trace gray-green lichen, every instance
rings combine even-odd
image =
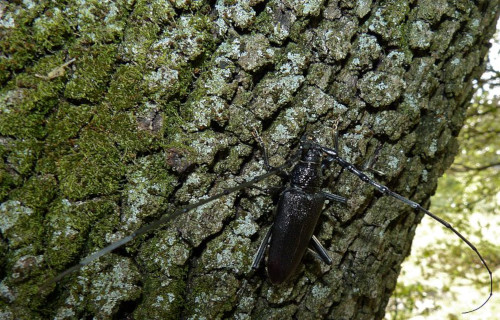
[[[368,71],[359,82],[359,88],[361,97],[373,107],[383,107],[388,106],[399,98],[405,86],[405,82],[401,77],[383,72],[378,72]]]
[[[322,1],[188,1],[136,1],[0,2],[0,261],[3,278],[0,283],[0,318],[54,319],[135,317],[147,319],[288,318],[381,318],[420,216],[391,200],[374,198],[376,192],[350,173],[333,166],[328,172],[331,191],[349,197],[348,205],[331,204],[316,233],[334,260],[328,267],[307,253],[291,282],[276,287],[266,281],[263,267],[251,272],[252,258],[272,220],[273,202],[268,190],[283,184],[279,177],[269,178],[254,188],[226,196],[186,213],[160,230],[139,238],[55,284],[44,286],[47,280],[92,253],[185,204],[194,203],[265,172],[262,154],[254,137],[256,130],[268,148],[271,165],[281,165],[294,151],[299,138],[306,132],[326,146],[335,146],[334,128],[340,130],[339,156],[378,174],[377,179],[425,206],[439,176],[449,164],[457,147],[455,142],[472,89],[471,81],[478,76],[499,8],[493,0],[480,5],[463,1]]]
[[[33,209],[23,206],[19,201],[13,200],[4,201],[0,206],[0,229],[5,238],[9,238],[9,247],[13,249],[17,249],[21,247],[30,245],[33,241],[36,234],[32,233],[33,229],[38,224],[34,216],[35,214]]]

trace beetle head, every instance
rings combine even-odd
[[[301,140],[301,144],[300,147],[302,152],[301,157],[301,161],[307,162],[320,163],[321,163],[322,157],[323,152],[321,147],[312,136],[304,135]]]

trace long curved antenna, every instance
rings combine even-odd
[[[251,186],[277,173],[290,166],[298,160],[300,149],[290,159],[280,166],[271,168],[267,173],[255,177],[249,181],[245,182],[233,187],[224,189],[223,191],[205,199],[203,199],[195,203],[184,206],[175,211],[169,215],[165,215],[160,218],[141,228],[131,234],[80,260],[79,263],[65,270],[53,278],[47,281],[42,287],[46,287],[61,280],[66,276],[78,270],[93,261],[135,239],[135,238],[148,232],[159,228],[168,222],[193,209],[222,197],[246,188]]]
[[[453,232],[475,252],[488,272],[490,279],[490,292],[488,298],[478,307],[469,311],[463,312],[463,314],[474,312],[483,307],[490,299],[493,293],[493,282],[492,273],[483,257],[472,243],[468,240],[454,228],[453,228],[451,224],[435,215],[417,203],[410,200],[394,192],[385,186],[371,179],[361,171],[357,169],[351,164],[338,156],[338,152],[336,150],[318,145],[328,156],[329,161],[335,161],[341,166],[357,176],[364,182],[373,186],[383,194],[395,198],[400,201],[409,205],[413,208],[418,210],[424,213],[440,223]]]

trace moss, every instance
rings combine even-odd
[[[311,317],[310,310],[334,295],[339,309],[356,318],[358,314],[344,305],[356,303],[356,294],[342,306],[343,299],[357,283],[345,272],[324,273],[324,282],[335,282],[330,293],[319,287],[306,292],[325,270],[309,263],[293,288],[272,289],[259,277],[239,282],[236,277],[248,278],[248,264],[253,255],[257,225],[268,220],[272,198],[255,189],[225,197],[183,215],[164,230],[137,239],[129,245],[99,259],[40,296],[35,291],[46,279],[74,262],[166,213],[181,203],[192,203],[241,181],[236,177],[263,173],[262,165],[254,160],[255,141],[250,132],[257,127],[271,147],[273,164],[281,163],[304,130],[318,130],[318,138],[332,142],[329,126],[336,125],[332,118],[340,118],[346,144],[342,142],[342,154],[360,166],[360,156],[373,154],[376,143],[367,138],[371,134],[404,141],[393,148],[381,148],[380,159],[396,177],[405,162],[397,147],[409,153],[426,152],[433,163],[451,142],[449,130],[430,138],[436,142],[426,147],[415,131],[421,108],[441,111],[442,101],[428,99],[431,93],[441,97],[438,85],[444,81],[435,60],[453,62],[452,58],[412,57],[408,47],[429,48],[410,39],[408,25],[416,21],[434,21],[435,16],[408,16],[407,2],[386,1],[378,11],[370,1],[335,1],[322,12],[318,1],[312,7],[296,2],[281,6],[277,1],[261,2],[223,2],[214,11],[206,1],[132,1],[104,2],[85,0],[60,3],[46,2],[9,2],[5,17],[13,17],[16,25],[2,33],[0,65],[0,110],[1,195],[4,213],[0,217],[13,225],[2,231],[0,249],[5,279],[1,282],[2,308],[21,318],[116,318],[133,309],[137,318],[228,317],[237,310],[239,300],[253,301],[245,312],[264,309],[261,318]],[[352,211],[337,205],[344,228],[330,220],[322,238],[328,243],[331,238],[339,271],[360,267],[347,249],[360,234],[366,238],[370,233],[361,218],[370,202],[370,186],[359,187],[359,179],[343,172],[337,179],[342,194],[354,194]],[[381,103],[369,94],[378,83],[360,74],[375,68],[390,80],[404,79],[409,85]],[[380,118],[365,114],[365,103],[359,96],[391,109]],[[451,68],[445,73],[457,79],[449,93],[457,92],[462,74],[472,70]],[[398,189],[415,188],[419,181],[402,175],[402,182],[393,181]],[[457,45],[466,46],[483,29],[474,27]],[[58,77],[39,78],[74,59]],[[368,262],[361,238],[354,249]],[[432,188],[436,172],[427,172],[429,185],[421,188]],[[416,160],[410,164],[410,170],[422,170],[422,164]],[[472,56],[458,59],[468,65],[479,59]],[[274,177],[258,185],[267,187],[280,179]],[[368,218],[384,220],[380,209]],[[434,113],[424,120],[433,130]],[[387,127],[391,121],[401,125],[396,130]],[[433,6],[429,1],[411,7]],[[382,306],[377,296],[371,305]],[[443,18],[430,29],[441,27]],[[349,62],[353,68],[339,70]],[[359,21],[370,12],[376,15]],[[424,191],[416,195],[425,199]]]
[[[193,278],[191,286],[192,292],[189,297],[190,298],[186,303],[185,307],[187,312],[187,317],[198,315],[203,315],[208,319],[213,319],[222,318],[225,312],[230,311],[237,298],[237,292],[240,287],[240,282],[231,274],[223,271],[219,271],[212,274],[208,274]]]
[[[410,11],[409,1],[388,0],[383,6],[378,8],[374,14],[370,16],[368,23],[368,28],[369,30],[378,34],[391,45],[399,45],[405,40],[402,40],[405,28],[407,28],[404,22]]]
[[[176,22],[178,25],[174,28],[167,30],[162,34],[160,39],[153,43],[149,51],[149,55],[154,62],[155,69],[147,72],[144,77],[145,81],[144,85],[146,89],[145,93],[153,97],[157,101],[173,101],[183,99],[193,88],[193,78],[198,68],[207,68],[207,63],[210,64],[212,53],[215,47],[215,40],[210,31],[212,27],[210,19],[204,15],[199,14],[195,15],[183,15]],[[199,96],[196,92],[190,95],[190,99]]]
[[[121,111],[128,110],[138,105],[142,100],[145,94],[142,81],[144,72],[145,72],[144,67],[136,64],[128,64],[119,66],[110,83],[108,91],[106,95],[106,100],[111,106],[112,104],[114,110]]]
[[[61,102],[58,106],[57,110],[50,115],[46,121],[47,135],[45,141],[45,152],[46,158],[41,160],[38,168],[42,171],[54,172],[54,164],[59,157],[70,150],[73,145],[79,138],[79,133],[82,128],[87,125],[95,113],[96,107],[84,104],[78,105],[74,105],[67,102]]]
[[[21,187],[14,190],[10,195],[11,199],[17,200],[29,207],[39,209],[43,209],[53,200],[56,195],[57,187],[57,181],[53,175],[42,175],[38,176],[33,176],[28,179]]]
[[[144,287],[144,296],[141,303],[139,305],[134,311],[134,317],[138,319],[159,319],[172,320],[181,318],[185,305],[185,299],[186,283],[182,280],[173,280],[167,279],[163,276],[157,276],[153,277],[149,277],[145,282]]]
[[[163,0],[161,1],[156,1],[152,3],[148,1],[136,1],[129,18],[130,22],[128,26],[124,31],[124,38],[120,48],[120,55],[127,61],[133,61],[139,65],[143,65],[147,62],[151,63],[152,48],[151,46],[157,38],[163,27],[171,25],[175,27],[175,19],[176,13],[171,1]],[[196,1],[197,4],[202,1]]]
[[[9,3],[5,10],[5,19],[11,20],[12,26],[6,29],[5,33],[0,38],[0,50],[5,56],[0,59],[0,83],[4,83],[11,77],[14,72],[23,68],[35,55],[39,51],[38,46],[32,35],[31,25],[38,14],[44,10],[47,5],[48,1],[40,1],[27,10],[13,3]]]
[[[32,275],[28,280],[21,283],[15,283],[15,294],[24,298],[15,305],[7,304],[0,302],[0,307],[3,311],[10,312],[14,315],[9,319],[42,319],[39,313],[34,310],[46,308],[47,306],[46,302],[40,298],[39,285],[45,280],[44,275],[36,274],[38,275]],[[1,289],[11,289],[14,284],[10,281],[6,281],[2,284],[6,285]],[[1,316],[5,316],[3,312]]]
[[[64,11],[57,7],[53,7],[46,10],[43,15],[34,20],[33,25],[33,38],[40,49],[51,50],[55,47],[60,46],[68,42],[68,36],[72,35],[72,32],[70,22]]]
[[[118,190],[120,178],[125,170],[124,165],[121,161],[121,154],[113,142],[109,140],[106,131],[98,127],[93,130],[93,128],[86,128],[82,130],[78,143],[69,154],[63,156],[59,159],[57,167],[57,172],[60,178],[60,187],[63,195],[72,199],[81,199],[93,195],[101,195],[110,194]]]
[[[43,227],[41,222],[42,218],[40,213],[29,207],[25,206],[20,202],[15,200],[9,200],[0,204],[0,229],[2,232],[3,237],[9,239],[9,249],[13,250],[33,245],[35,248],[42,231]]]
[[[139,130],[136,116],[135,116],[133,111],[123,112],[114,112],[113,109],[106,107],[102,107],[98,112],[90,125],[95,125],[98,130],[106,134],[110,142],[114,143],[123,160],[127,160],[134,157],[136,153],[147,150],[147,149],[156,147],[158,142],[154,139],[159,137],[163,132],[163,127],[161,127],[156,131]]]
[[[107,200],[101,200],[81,202],[71,202],[68,200],[59,198],[51,207],[45,218],[46,230],[48,242],[45,257],[47,264],[51,266],[55,271],[61,270],[73,261],[79,256],[87,243],[91,228],[95,240],[93,245],[102,244],[104,232],[97,231],[106,229],[106,224],[102,221],[112,222],[116,222],[116,218],[112,218],[116,210],[116,206],[113,201]],[[98,222],[98,227],[95,227]]]
[[[74,75],[70,81],[66,84],[66,88],[64,94],[66,98],[93,102],[95,103],[101,101],[106,90],[110,77],[110,72],[114,66],[116,59],[116,45],[112,44],[104,44],[102,45],[96,45],[88,48],[80,47],[76,47],[69,50],[69,56],[76,58]]]
[[[23,180],[20,175],[17,174],[11,170],[8,164],[7,165],[3,159],[0,163],[0,201],[4,201],[6,200],[10,190],[21,184]]]
[[[44,126],[44,120],[45,116],[50,110],[56,102],[55,98],[56,92],[53,92],[53,86],[41,85],[34,89],[18,88],[14,88],[9,85],[0,92],[0,108],[2,115],[0,118],[0,134],[8,136],[15,136],[19,138],[34,139],[42,138],[46,133]]]
[[[122,36],[123,30],[126,25],[126,20],[132,7],[133,1],[128,0],[108,1],[82,0],[80,1],[74,1],[65,6],[65,10],[67,17],[71,20],[73,28],[78,28],[79,34],[78,42],[83,45],[90,44],[95,44],[110,43],[119,40]]]

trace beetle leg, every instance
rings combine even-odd
[[[345,204],[346,202],[347,204],[347,199],[341,196],[333,194],[323,191],[319,192],[326,198],[324,199],[340,202]]]
[[[332,260],[328,254],[326,250],[315,236],[313,235],[311,239],[312,241],[312,245],[314,249],[314,251],[318,254],[321,259],[325,264],[330,265],[332,264]]]
[[[266,248],[270,241],[272,230],[272,225],[267,232],[262,242],[259,247],[252,264],[252,269],[257,269],[259,266],[264,256]]]

